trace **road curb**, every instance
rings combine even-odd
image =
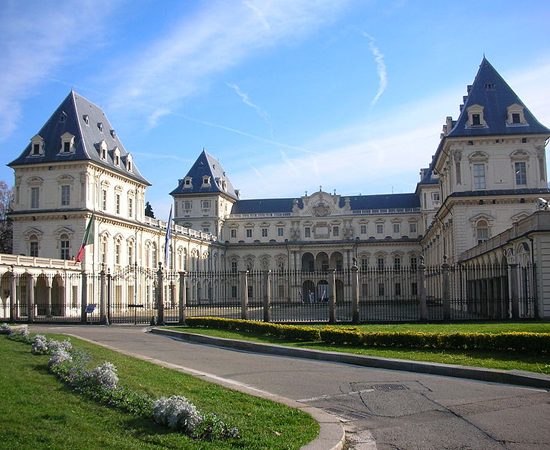
[[[447,376],[451,377],[472,379],[482,381],[525,386],[546,389],[550,389],[550,376],[528,372],[516,371],[508,371],[465,366],[413,361],[350,354],[310,349],[304,349],[272,344],[268,344],[207,336],[159,328],[151,328],[151,332],[190,341],[247,351],[335,362],[370,367],[401,371]]]

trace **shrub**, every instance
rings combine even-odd
[[[155,401],[153,407],[154,415],[155,419],[158,423],[166,425],[171,428],[183,431],[187,433],[193,431],[200,421],[200,416],[196,407],[188,401],[188,399],[182,396],[173,396],[169,397],[162,397]]]
[[[44,354],[48,353],[49,350],[48,345],[48,339],[43,335],[37,334],[33,339],[31,345],[31,352],[34,354]]]
[[[67,362],[71,362],[72,361],[72,357],[71,356],[67,351],[62,349],[58,349],[53,352],[49,361],[48,365],[50,368],[60,366],[65,363]]]
[[[119,380],[116,372],[116,368],[111,362],[106,362],[91,371],[90,375],[93,379],[95,383],[108,388],[115,388]]]

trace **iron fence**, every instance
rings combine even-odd
[[[115,272],[103,271],[95,274],[62,272],[34,275],[27,273],[5,272],[0,279],[0,320],[36,322],[142,323],[183,323],[188,316],[209,316],[283,323],[346,323],[530,319],[537,318],[536,297],[536,267],[532,265],[522,266],[451,266],[444,264],[436,267],[376,268],[360,269],[356,267],[347,269],[315,271],[289,270],[267,271],[175,272],[143,268],[136,265],[123,268]]]

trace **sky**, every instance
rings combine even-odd
[[[297,197],[320,190],[345,195],[414,192],[421,168],[429,166],[447,115],[456,118],[467,85],[472,83],[484,55],[543,124],[550,127],[550,1],[538,0],[521,2],[505,0],[442,2],[425,0],[136,0],[2,0],[0,8],[0,179],[13,186],[13,171],[5,165],[17,157],[71,90],[102,107],[122,142],[149,183],[146,196],[158,218],[167,218],[171,202],[170,193],[187,173],[203,149],[219,160],[234,187],[241,190],[242,198]]]

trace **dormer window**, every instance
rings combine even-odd
[[[523,106],[516,104],[511,104],[507,109],[507,125],[517,126],[520,125],[526,125]]]
[[[37,135],[31,139],[31,145],[30,156],[43,156],[44,154],[44,150],[45,144],[43,138],[39,135]]]
[[[60,116],[59,117],[59,122],[62,123],[66,122],[67,116],[68,115],[64,112],[61,112]]]
[[[99,152],[101,159],[106,160],[107,158],[107,145],[105,141],[104,140],[99,143]]]
[[[103,132],[103,126],[102,122],[98,122],[97,125],[98,129],[102,132]]]
[[[115,147],[114,151],[113,152],[113,161],[116,166],[120,166],[120,151],[118,147]]]
[[[133,169],[133,163],[132,158],[130,154],[127,155],[126,163],[126,167],[129,172],[131,172]]]
[[[186,177],[184,180],[184,188],[192,188],[192,178],[190,177]]]
[[[75,136],[67,132],[61,136],[61,145],[60,154],[67,154],[74,153],[74,144]]]
[[[208,187],[210,186],[210,182],[211,178],[210,176],[204,175],[202,178],[202,187]]]
[[[476,104],[471,106],[467,108],[468,118],[468,127],[483,127],[487,126],[486,122],[485,122],[483,113],[484,107]]]
[[[116,133],[114,129],[112,129],[111,128],[110,133],[113,138],[116,138]]]
[[[89,125],[89,116],[87,115],[83,115],[83,119],[86,125]]]

